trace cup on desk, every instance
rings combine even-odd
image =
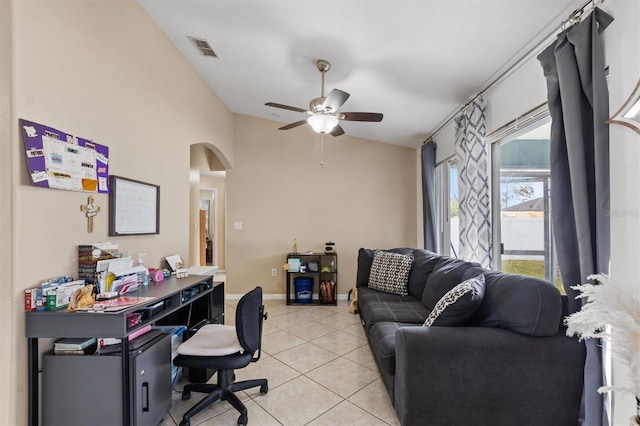
[[[155,269],[151,275],[154,282],[160,282],[164,280],[164,274],[162,270],[158,269],[156,271]]]

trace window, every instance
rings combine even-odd
[[[458,258],[459,229],[458,208],[459,210],[457,164],[455,158],[451,158],[436,166],[436,202],[438,215],[437,219],[438,227],[438,252],[444,255]]]
[[[550,189],[551,185],[549,157],[550,151],[550,119],[545,108],[542,118],[520,129],[504,132],[492,143],[492,185],[494,257],[494,268],[506,272],[532,276],[542,278],[552,282],[563,292],[556,260],[552,229],[551,216]]]

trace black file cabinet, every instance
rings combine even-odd
[[[122,399],[122,362],[120,354],[108,355],[60,355],[48,354],[43,356],[43,377],[42,426],[74,426],[99,425],[110,426],[122,424],[124,406]],[[130,407],[133,424],[137,426],[157,426],[171,407],[171,335],[164,335],[138,349],[130,352],[129,363],[131,369],[130,384],[132,402]]]

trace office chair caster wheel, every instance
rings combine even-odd
[[[248,422],[248,419],[247,415],[241,415],[238,419],[238,425],[241,425],[246,426]]]
[[[183,397],[181,397],[183,401],[188,400],[191,398],[191,392],[189,391],[183,391],[182,396]],[[187,426],[189,425],[184,425]]]
[[[260,388],[260,394],[267,394],[268,390],[268,385],[261,385]]]

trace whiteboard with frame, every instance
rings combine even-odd
[[[109,210],[109,236],[115,236],[130,235],[159,234],[160,186],[118,176],[112,175],[110,179]]]

